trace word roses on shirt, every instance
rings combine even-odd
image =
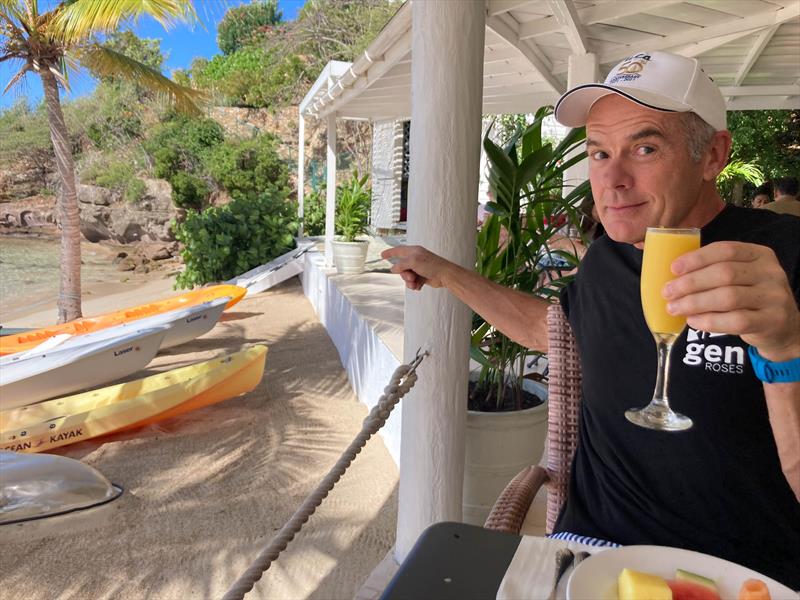
[[[746,352],[741,339],[737,337],[722,333],[705,332],[688,328],[686,349],[682,361],[686,365],[693,367],[703,366],[704,370],[716,373],[733,374],[743,374]],[[714,339],[724,337],[731,343],[723,345],[721,340]]]

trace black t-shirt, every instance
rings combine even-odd
[[[583,368],[583,399],[581,408],[578,447],[573,464],[568,500],[558,520],[555,531],[568,531],[627,544],[653,544],[687,548],[714,555],[751,567],[796,589],[800,588],[800,506],[782,472],[761,383],[753,374],[745,344],[739,337],[686,329],[674,346],[671,359],[669,397],[673,409],[692,418],[694,426],[685,432],[662,432],[641,428],[627,421],[624,410],[647,405],[654,391],[657,362],[655,344],[643,318],[639,288],[642,252],[631,245],[616,243],[605,235],[590,246],[574,282],[562,293],[562,302],[576,336]],[[796,298],[800,300],[800,218],[729,206],[702,230],[702,245],[725,239],[771,246],[785,270]]]

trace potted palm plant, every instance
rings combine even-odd
[[[337,188],[335,223],[335,232],[338,238],[333,241],[333,259],[338,273],[345,274],[351,274],[363,272],[368,248],[368,240],[358,240],[358,236],[366,235],[369,216],[371,193],[367,184],[368,176],[359,177],[359,172],[354,170],[349,179]]]
[[[580,220],[579,204],[589,193],[588,181],[571,188],[563,185],[564,170],[586,158],[586,152],[575,153],[586,134],[583,129],[574,129],[557,145],[542,139],[542,120],[552,113],[552,107],[544,107],[537,111],[533,123],[518,132],[501,148],[486,135],[484,145],[489,167],[489,180],[494,200],[485,206],[489,214],[477,236],[476,270],[494,282],[547,299],[555,297],[568,278],[544,278],[545,267],[556,257],[572,266],[578,263],[576,254],[552,248],[552,243],[563,235],[564,228]],[[536,353],[514,342],[474,314],[470,356],[478,367],[472,378],[468,407],[466,460],[463,507],[465,521],[482,524],[492,504],[504,486],[520,469],[539,460],[543,450],[547,419],[546,386],[534,383],[526,372],[526,365]]]

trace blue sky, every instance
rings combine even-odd
[[[248,3],[250,0],[194,0],[195,9],[202,23],[192,27],[182,24],[166,31],[156,22],[148,18],[142,19],[131,28],[140,37],[161,39],[161,50],[167,57],[163,71],[168,74],[175,69],[188,67],[195,57],[204,57],[209,58],[220,52],[216,42],[216,33],[217,25],[228,8]],[[0,109],[10,106],[20,97],[25,97],[31,105],[38,103],[42,95],[41,87],[38,75],[30,73],[26,76],[26,81],[0,96]],[[87,73],[71,74],[71,93],[61,96],[68,100],[90,93],[94,88],[95,82]],[[294,20],[306,0],[277,0],[285,21]],[[0,63],[0,92],[19,68],[19,63],[14,64]],[[40,6],[43,11],[46,5],[53,5],[57,3],[40,2]]]

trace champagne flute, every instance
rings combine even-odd
[[[646,322],[655,340],[658,358],[658,370],[653,398],[647,407],[627,410],[625,416],[631,422],[643,427],[665,431],[679,431],[689,429],[692,425],[692,419],[671,410],[668,399],[669,361],[672,346],[686,325],[686,317],[670,315],[666,309],[667,302],[662,295],[663,286],[674,277],[670,268],[671,263],[680,256],[700,247],[700,229],[689,229],[647,228],[641,277],[641,301]]]

